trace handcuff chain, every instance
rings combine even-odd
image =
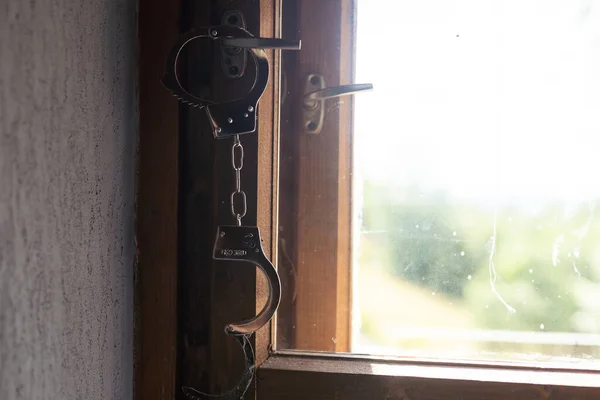
[[[231,157],[232,165],[235,175],[235,189],[231,194],[230,198],[231,212],[235,218],[238,226],[242,226],[242,218],[246,215],[247,209],[246,193],[241,188],[241,171],[243,167],[244,159],[244,149],[240,140],[239,135],[235,135],[232,148],[231,149]],[[241,201],[242,209],[240,213],[236,209],[236,204],[235,200],[236,196],[241,196]]]

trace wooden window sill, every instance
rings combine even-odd
[[[387,399],[404,400],[427,399],[566,399],[600,399],[600,371],[580,370],[540,366],[531,367],[503,364],[461,364],[457,362],[405,361],[378,359],[366,357],[285,352],[273,354],[258,370],[258,399],[263,400],[283,398]]]

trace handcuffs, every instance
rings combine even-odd
[[[220,139],[253,132],[256,130],[256,112],[257,104],[267,85],[269,77],[269,66],[267,57],[264,49],[300,50],[300,41],[288,41],[280,39],[260,38],[255,37],[243,28],[222,25],[195,29],[188,31],[178,39],[171,50],[166,63],[166,71],[162,81],[163,85],[168,89],[182,102],[194,107],[204,107],[212,127],[215,138]],[[256,67],[256,73],[253,85],[249,92],[242,98],[227,102],[217,103],[207,99],[200,98],[188,92],[182,85],[177,73],[177,62],[183,48],[191,41],[203,38],[218,41],[222,46],[236,47],[248,50]]]
[[[211,399],[236,400],[242,398],[253,378],[255,369],[255,358],[249,339],[250,335],[269,322],[277,310],[281,296],[281,285],[276,269],[263,252],[259,228],[255,226],[242,226],[242,219],[246,213],[246,194],[241,188],[240,172],[243,166],[243,148],[239,139],[239,135],[255,132],[258,101],[265,90],[269,77],[269,63],[264,49],[300,50],[300,41],[288,41],[280,39],[262,38],[255,37],[245,29],[238,27],[221,25],[190,30],[181,36],[173,46],[167,58],[165,74],[162,80],[163,85],[175,95],[180,101],[193,107],[204,108],[216,139],[233,137],[232,162],[236,177],[236,187],[230,198],[232,213],[237,220],[237,225],[222,225],[218,227],[213,253],[213,259],[235,262],[246,262],[259,268],[267,278],[269,293],[266,304],[256,316],[244,321],[228,324],[224,331],[235,338],[242,348],[245,358],[245,370],[240,382],[235,388],[221,395],[212,395],[201,392],[189,387],[182,388],[186,396],[194,400]],[[195,96],[185,89],[177,72],[178,60],[183,49],[187,44],[196,39],[207,39],[216,41],[222,46],[242,48],[248,51],[256,67],[254,81],[250,90],[244,97],[230,101],[218,103]],[[236,211],[236,200],[241,197],[243,207],[241,211]]]

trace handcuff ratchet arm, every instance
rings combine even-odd
[[[218,228],[213,254],[214,260],[224,260],[236,262],[245,262],[257,266],[266,276],[269,288],[268,298],[261,311],[255,317],[236,323],[228,324],[225,328],[226,333],[233,335],[247,335],[256,331],[269,322],[277,310],[281,296],[281,286],[279,277],[273,265],[264,254],[261,243],[259,227],[243,226],[223,225]]]

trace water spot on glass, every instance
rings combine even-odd
[[[575,272],[578,276],[578,278],[581,278],[581,274],[574,261],[572,261],[572,265]]]
[[[512,217],[508,217],[508,222],[512,222],[513,218],[512,220]]]
[[[563,235],[559,235],[555,240],[552,247],[552,258],[553,266],[557,266],[558,263],[560,263],[559,255],[561,246],[564,242],[564,237]]]
[[[417,228],[418,230],[419,226],[418,224],[414,226],[416,227],[414,228]]]
[[[435,296],[437,294],[434,292],[432,292],[432,295]]]
[[[533,273],[533,269],[529,269],[529,273],[532,274]]]
[[[485,308],[488,309],[489,307],[489,305],[485,305]]]
[[[540,324],[540,329],[542,330],[546,329],[545,328],[544,324]]]
[[[460,254],[461,256],[465,256],[465,252],[463,251],[461,251]]]
[[[472,276],[470,275],[468,275],[467,279],[470,280],[472,279]]]
[[[452,235],[455,236],[457,235],[457,232],[455,231],[453,231]]]
[[[535,280],[531,280],[532,283],[535,283]]]

